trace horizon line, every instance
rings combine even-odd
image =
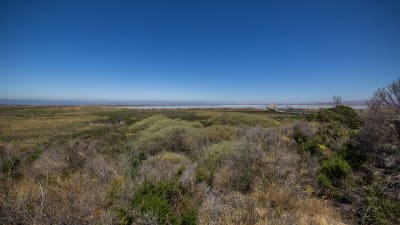
[[[17,106],[25,106],[23,105],[32,106],[69,106],[78,105],[99,106],[103,105],[116,106],[152,106],[156,105],[165,106],[193,105],[259,105],[280,104],[297,105],[295,104],[304,105],[308,104],[311,105],[330,105],[334,103],[331,101],[279,101],[275,102],[269,101],[262,102],[258,101],[250,102],[242,101],[238,102],[201,100],[186,101],[188,100],[71,100],[65,99],[61,100],[41,99],[4,99],[0,98],[0,105]],[[348,100],[343,102],[344,105],[359,105],[366,104],[367,100]]]

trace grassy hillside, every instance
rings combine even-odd
[[[307,116],[279,114],[258,110],[137,110],[105,107],[0,107],[0,220],[0,224],[202,224],[359,224],[396,224],[399,220],[399,200],[388,193],[398,193],[397,191],[387,192],[388,180],[367,170],[368,161],[361,157],[354,144],[362,123],[357,113],[345,107],[321,111]]]

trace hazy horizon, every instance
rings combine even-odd
[[[274,101],[256,102],[228,102],[206,101],[160,101],[155,100],[151,101],[141,100],[128,100],[124,101],[118,100],[65,100],[55,100],[33,99],[0,99],[0,105],[49,105],[47,106],[58,105],[110,105],[110,106],[114,105],[118,106],[119,105],[150,105],[199,105],[197,106],[204,105],[257,105],[280,104],[284,105],[286,104],[291,105],[302,104],[306,105],[321,104],[333,104],[332,101],[308,102],[278,102]],[[342,101],[346,105],[362,105],[366,104],[366,100],[357,100],[353,101]]]

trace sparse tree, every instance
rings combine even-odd
[[[342,97],[340,96],[333,96],[333,102],[335,106],[343,105],[342,104]]]
[[[399,165],[400,161],[400,130],[399,126],[400,108],[400,79],[397,79],[384,88],[379,88],[368,102],[368,110],[363,114],[364,126],[360,131],[358,138],[358,146],[361,151],[360,154],[372,159],[375,163],[383,165],[386,167],[390,167],[400,169]]]
[[[376,91],[371,99],[368,104],[369,104],[369,108],[375,110],[382,108],[386,108],[389,112],[395,112],[396,114],[400,113],[400,78],[398,78],[398,79],[391,82],[390,84],[383,88],[380,88]]]

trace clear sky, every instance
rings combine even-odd
[[[299,102],[330,101],[332,95],[341,95],[345,101],[367,99],[375,89],[400,76],[400,1],[373,0],[289,1],[171,1],[133,1],[99,1],[67,0],[34,1],[0,0],[0,99],[98,100],[125,100],[200,101],[247,103],[268,102]]]

